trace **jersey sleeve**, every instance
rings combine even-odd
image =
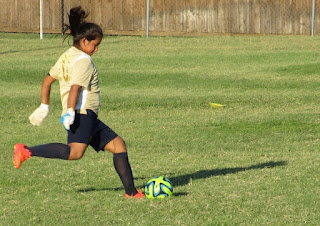
[[[53,67],[52,66],[49,72],[50,76],[51,76],[57,80],[59,79],[59,72],[60,62],[60,58]]]
[[[72,86],[74,84],[79,85],[87,89],[90,85],[90,82],[94,73],[95,68],[94,67],[90,59],[85,57],[77,61],[73,66],[73,68],[71,72],[71,80],[70,82]]]

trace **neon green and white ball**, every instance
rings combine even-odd
[[[145,194],[147,198],[152,199],[161,199],[167,197],[172,196],[173,192],[173,185],[171,181],[167,178],[163,176],[159,176],[153,178],[148,181],[145,187]]]

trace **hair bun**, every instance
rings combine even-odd
[[[86,23],[86,20],[85,20],[88,15],[86,13],[82,8],[81,6],[79,6],[71,8],[68,14],[69,21],[69,25],[64,25],[64,33],[69,30],[72,36],[76,36],[82,24]]]
[[[70,33],[65,37],[72,36],[73,36],[73,45],[78,45],[79,41],[83,38],[85,38],[89,40],[90,41],[98,37],[102,38],[103,34],[102,30],[100,26],[94,23],[87,23],[86,19],[88,15],[85,11],[81,6],[77,6],[70,9],[68,16],[69,20],[69,24],[64,24],[63,33],[66,34],[66,32],[70,30]]]

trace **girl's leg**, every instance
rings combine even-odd
[[[48,143],[50,144],[37,145],[39,146],[26,147],[30,152],[32,157],[33,156],[48,158],[54,158],[68,160],[70,153],[70,148],[68,145],[60,143]]]
[[[135,196],[138,192],[135,187],[133,177],[131,166],[130,166],[128,158],[127,151],[125,143],[121,137],[117,136],[116,138],[112,140],[106,145],[104,149],[109,151],[113,153],[113,158],[114,166],[124,186],[126,193],[127,196]]]
[[[70,149],[70,153],[69,160],[77,160],[82,158],[88,145],[84,143],[69,143]]]
[[[118,136],[112,140],[108,143],[106,145],[103,149],[113,153],[114,154],[120,153],[127,152],[127,150],[126,145],[124,141],[121,137]]]
[[[52,143],[50,144],[46,144],[37,146],[29,147],[25,147],[31,152],[31,156],[35,156],[47,158],[55,158],[67,160],[76,160],[81,159],[88,145],[83,143],[70,143],[69,145],[58,143]]]
[[[87,144],[79,143],[71,143],[68,145],[60,143],[51,143],[47,144],[29,147],[23,144],[16,144],[14,150],[14,162],[15,168],[20,168],[21,163],[25,161],[27,159],[34,156],[48,158],[53,158],[67,160],[75,160],[80,159],[83,155],[87,147]]]

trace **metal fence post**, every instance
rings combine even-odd
[[[149,32],[150,16],[150,0],[146,0],[146,37],[149,37]]]
[[[64,19],[64,0],[61,0],[61,32],[63,35],[64,31],[64,22],[65,24]]]
[[[312,32],[311,32],[312,34],[310,35],[314,36],[315,32],[314,29],[315,31],[315,18],[316,4],[316,0],[313,0],[312,5],[312,29],[311,27]]]
[[[40,19],[40,26],[39,24],[40,28],[40,39],[43,39],[43,0],[40,0],[40,16],[39,21]]]

